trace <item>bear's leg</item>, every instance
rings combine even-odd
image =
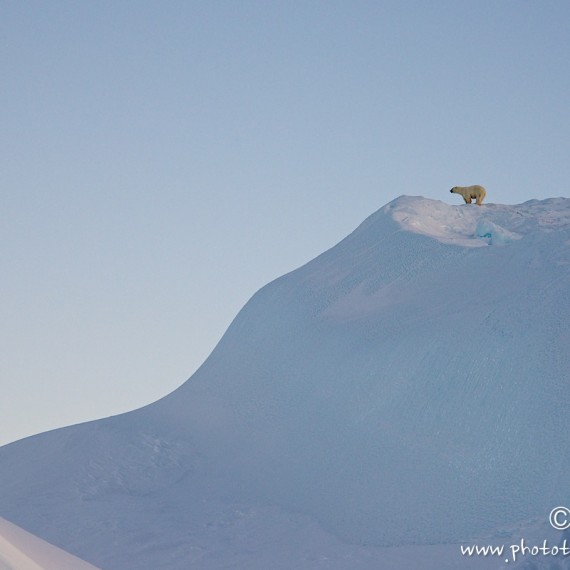
[[[468,198],[464,197],[464,200],[466,204],[471,204],[471,198]]]

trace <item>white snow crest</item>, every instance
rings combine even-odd
[[[519,239],[527,234],[538,231],[554,231],[570,228],[570,198],[554,198],[542,201],[532,200],[519,205],[484,204],[480,207],[475,205],[450,205],[440,201],[419,197],[401,196],[383,208],[405,230],[431,237],[443,243],[467,247],[479,247],[489,245],[504,245]]]

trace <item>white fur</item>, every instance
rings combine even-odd
[[[475,198],[477,205],[481,206],[482,202],[486,195],[486,191],[485,188],[479,185],[466,186],[468,187],[457,186],[453,187],[449,192],[460,194],[463,198],[466,204],[471,204],[472,200]]]

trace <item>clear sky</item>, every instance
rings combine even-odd
[[[0,444],[52,428],[119,413],[151,402],[182,384],[205,359],[240,308],[257,289],[334,245],[370,214],[400,194],[420,195],[459,204],[462,199],[448,193],[452,185],[486,185],[489,203],[514,203],[570,194],[570,3],[566,0],[332,1],[20,1],[0,3],[0,269]]]

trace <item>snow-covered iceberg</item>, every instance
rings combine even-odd
[[[420,568],[500,567],[490,556],[467,560],[459,555],[458,543],[500,535],[502,529],[546,518],[551,508],[570,500],[570,437],[567,433],[570,371],[570,199],[558,198],[515,205],[451,206],[438,201],[402,196],[379,210],[340,243],[311,262],[263,287],[243,308],[206,362],[182,387],[156,403],[129,414],[46,433],[0,449],[0,514],[108,570],[166,570],[231,568]]]

